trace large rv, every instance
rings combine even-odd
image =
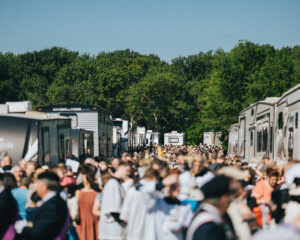
[[[71,152],[71,121],[69,118],[58,116],[49,116],[43,113],[35,112],[27,112],[22,114],[18,113],[4,114],[0,115],[0,152],[7,152],[12,157],[13,165],[17,164],[19,160],[23,158],[28,161],[30,160],[37,161],[41,165],[53,166],[60,162],[63,162]]]
[[[137,146],[137,150],[142,150],[144,148],[146,140],[146,128],[144,127],[139,127],[138,125],[137,129],[136,138]]]
[[[262,157],[267,156],[273,159],[274,153],[273,143],[274,141],[275,109],[275,105],[279,98],[272,97],[270,98],[266,98],[265,100],[256,102],[240,112],[239,117],[239,147],[238,152],[241,157],[247,160],[258,161],[262,159]]]
[[[209,131],[210,132],[205,132],[203,136],[203,144],[210,146],[215,146],[222,147],[222,144],[221,139],[222,133],[220,132]]]
[[[184,133],[178,133],[177,131],[173,131],[170,133],[165,133],[164,136],[164,144],[166,145],[170,145],[179,146],[184,145]]]
[[[113,156],[121,156],[123,152],[128,152],[129,148],[129,143],[128,138],[130,129],[129,122],[120,118],[117,118],[113,120]]]
[[[228,155],[231,157],[233,157],[237,155],[238,153],[238,147],[239,129],[239,124],[238,123],[231,125],[231,127],[229,129],[228,146]]]
[[[86,155],[93,156],[94,149],[93,138],[93,131],[90,131],[83,129],[76,128],[71,130],[72,150],[72,155],[76,156],[76,157],[80,158],[81,155]]]
[[[154,145],[162,145],[163,143],[163,134],[156,132],[151,131],[153,130],[147,130],[146,135],[146,147],[150,147]]]
[[[112,127],[113,123],[110,117],[105,109],[99,106],[93,105],[79,105],[62,105],[42,106],[37,108],[38,111],[44,112],[50,115],[57,115],[64,116],[68,117],[72,119],[72,128],[79,128],[91,131],[93,131],[94,135],[94,140],[93,138],[94,146],[94,151],[93,155],[98,156],[102,155],[106,157],[112,157]]]
[[[278,101],[276,105],[276,114],[275,149],[275,160],[278,162],[285,162],[292,159],[300,160],[300,134],[299,125],[300,103],[300,83],[298,85],[286,92],[282,96]]]

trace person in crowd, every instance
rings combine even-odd
[[[28,191],[29,186],[31,182],[31,179],[28,177],[21,177],[20,181],[19,182],[19,187],[12,190],[12,194],[16,200],[18,205],[19,215],[21,219],[25,219],[27,218],[26,209],[26,202]]]
[[[26,219],[27,221],[31,221],[32,217],[34,214],[34,213],[38,207],[38,205],[41,200],[41,199],[36,191],[31,194],[30,195],[30,205],[26,207]],[[28,198],[26,201],[27,202]]]
[[[80,225],[80,218],[78,208],[78,200],[76,196],[75,197],[76,187],[74,184],[69,184],[71,185],[66,185],[65,187],[67,190],[68,198],[67,203],[70,215],[71,222],[69,228],[68,234],[69,236],[69,240],[79,240],[78,235],[76,231],[76,224]]]
[[[21,168],[19,165],[15,165],[12,170],[12,172],[16,180],[18,185],[19,185],[21,178],[23,175]]]
[[[6,154],[2,157],[1,162],[0,173],[3,172],[1,173],[7,172],[12,173],[12,161],[11,157],[7,154]]]
[[[156,184],[159,178],[159,172],[151,168],[146,170],[144,178],[134,187],[130,188],[125,198],[122,208],[121,212],[120,217],[127,225],[127,239],[130,240],[144,239],[145,240],[151,240],[155,239],[154,232],[152,231],[154,228],[154,223],[153,214],[149,213],[147,208],[147,204],[145,203],[143,194],[144,194],[148,186],[152,184]]]
[[[16,188],[17,188],[18,184],[17,186],[17,182],[13,174],[9,172],[5,172],[4,175],[4,182],[5,188],[11,191],[12,190]]]
[[[19,160],[18,166],[20,167],[23,174],[23,176],[27,173],[25,172],[26,168],[27,162],[26,160],[22,158],[22,159]]]
[[[28,222],[25,220],[20,220],[15,223],[15,228],[17,233],[20,234],[23,239],[37,240],[64,239],[66,233],[68,228],[69,221],[69,217],[67,205],[65,201],[61,198],[59,193],[61,189],[59,182],[59,178],[56,174],[52,172],[47,171],[42,173],[38,176],[37,183],[37,193],[41,199],[40,206],[36,210],[33,215],[30,222]]]
[[[233,201],[238,189],[236,189],[233,179],[230,178],[223,175],[219,175],[215,177],[201,188],[205,198],[202,204],[200,210],[194,217],[188,229],[186,239],[189,240],[196,240],[200,239],[213,240],[221,240],[236,239],[235,234],[233,230],[227,231],[225,229],[225,218],[227,221],[227,225],[230,226],[231,224],[230,219],[227,217],[226,212],[231,202]]]
[[[107,182],[104,187],[101,208],[101,214],[99,228],[99,237],[101,240],[112,239],[125,239],[125,225],[126,225],[124,221],[120,219],[120,215],[125,195],[125,192],[121,183],[121,181],[126,180],[130,171],[130,165],[127,163],[121,163],[114,174]]]
[[[93,206],[97,193],[96,191],[92,189],[92,185],[94,184],[95,180],[95,176],[93,171],[88,164],[84,164],[81,169],[81,173],[83,177],[83,188],[75,193],[78,200],[80,223],[76,227],[76,229],[80,240],[97,240],[97,230],[98,222],[97,218],[93,214]]]
[[[33,177],[33,173],[34,174],[36,169],[35,164],[33,161],[28,161],[26,164],[26,170],[25,168],[26,176],[31,177]]]
[[[16,200],[14,198],[11,193],[9,189],[5,188],[4,181],[4,174],[0,172],[0,239],[4,239],[4,237],[10,237],[7,239],[11,239],[15,236],[14,227],[13,229],[14,223],[17,219],[18,215],[18,208]]]
[[[170,239],[179,240],[184,239],[184,233],[190,222],[192,218],[192,213],[190,205],[182,205],[178,198],[179,192],[180,190],[178,178],[178,174],[171,173],[163,179],[162,184],[164,195],[159,195],[151,193],[145,194],[146,199],[148,211],[153,214],[154,226],[153,231],[155,235],[155,239],[164,240]]]

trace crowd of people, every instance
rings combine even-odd
[[[72,159],[80,163],[78,170],[67,164],[61,163],[53,167],[43,166],[36,166],[35,162],[20,160],[18,165],[12,166],[12,158],[7,154],[1,158],[0,179],[0,239],[34,239],[45,240],[49,239],[112,240],[165,240],[180,239],[195,240],[270,239],[300,239],[300,163],[294,160],[282,165],[278,165],[266,156],[259,163],[242,161],[238,156],[229,157],[221,148],[199,144],[199,146],[154,146],[142,152],[131,154],[126,152],[119,158],[107,159],[87,156],[83,159]]]

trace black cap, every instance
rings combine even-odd
[[[224,195],[228,194],[230,189],[230,184],[232,181],[232,179],[224,175],[219,175],[215,177],[212,180],[207,183],[203,185],[201,189],[205,197],[205,199],[218,198],[222,197]]]

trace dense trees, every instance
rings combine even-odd
[[[201,143],[204,131],[211,130],[222,131],[225,137],[228,128],[231,124],[237,122],[238,113],[248,105],[269,96],[279,96],[288,89],[300,82],[300,46],[277,49],[270,45],[260,45],[245,41],[238,43],[229,53],[221,49],[174,59],[168,64],[155,55],[143,55],[130,50],[126,50],[110,52],[102,52],[95,56],[84,54],[57,47],[16,55],[9,53],[0,53],[0,102],[23,100],[31,100],[34,106],[52,104],[67,103],[98,104],[104,107],[115,117],[123,117],[151,129],[162,132],[174,130],[185,132],[187,143],[196,144]]]

